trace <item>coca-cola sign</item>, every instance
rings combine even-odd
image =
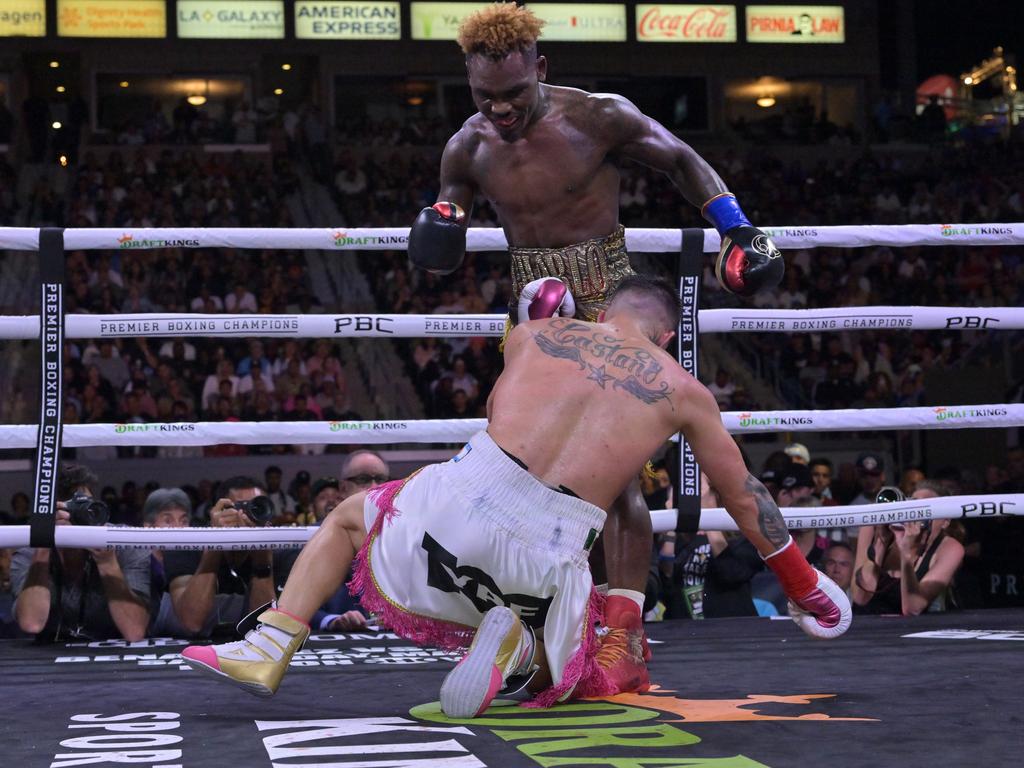
[[[636,11],[636,30],[637,40],[643,42],[737,42],[736,5],[713,5],[639,4]]]

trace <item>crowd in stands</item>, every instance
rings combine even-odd
[[[319,311],[302,253],[276,250],[242,254],[201,249],[133,250],[132,228],[168,226],[291,226],[286,199],[298,182],[292,166],[329,142],[322,115],[306,114],[264,126],[275,150],[270,160],[141,147],[81,156],[64,196],[42,180],[25,202],[13,199],[13,171],[0,161],[0,215],[26,205],[30,224],[120,228],[126,238],[118,250],[68,253],[66,311],[98,313],[186,312],[283,313]],[[65,370],[66,422],[115,422],[338,419],[353,417],[347,389],[348,375],[333,341],[135,338],[68,341]],[[760,151],[711,150],[706,156],[739,195],[750,219],[761,226],[1020,221],[1024,215],[1022,145],[983,143],[933,147],[919,153],[841,153],[822,161],[786,162]],[[754,300],[758,307],[799,308],[882,305],[1021,306],[1024,302],[1024,260],[1018,247],[937,248],[789,251],[784,285]],[[854,333],[756,334],[735,338],[774,372],[781,403],[798,408],[878,407],[925,404],[927,371],[961,365],[973,354],[990,352],[991,333],[862,330]],[[331,152],[317,154],[316,177],[331,184],[345,226],[406,226],[435,196],[443,125],[353,121],[338,126],[343,142],[328,167],[318,166]],[[505,313],[511,292],[505,255],[471,253],[457,273],[446,277],[412,271],[403,252],[378,252],[360,262],[381,313]],[[430,418],[480,417],[502,363],[495,339],[429,339],[395,342]],[[628,227],[704,226],[698,215],[666,178],[631,166],[622,170],[621,220]],[[824,464],[807,455],[808,473],[792,468],[793,458],[762,471],[778,473],[786,503],[873,501],[863,478],[878,478],[865,466]],[[972,473],[932,471],[927,477],[949,492],[1024,492],[1024,457],[1011,449],[1007,464]],[[693,563],[728,552],[733,540],[706,535],[704,542],[658,542],[660,584],[693,581]],[[286,491],[272,471],[258,485],[281,499],[280,525],[317,520],[315,483],[298,475]],[[158,483],[127,483],[119,490],[99,482],[99,491],[117,523],[149,522],[145,508]],[[208,448],[80,449],[78,459],[138,456],[291,452],[284,446],[219,446]],[[858,569],[866,564],[856,541],[826,535],[803,542],[824,567]],[[709,382],[722,409],[756,407],[723,369]],[[965,545],[962,570],[969,571],[979,552],[1003,546],[990,531],[948,533]],[[214,479],[185,490],[192,513],[217,504]],[[709,268],[703,282],[705,307],[733,306],[737,300],[721,291]],[[694,615],[684,595],[659,598],[663,612]],[[10,422],[32,422],[35,405],[13,397]],[[30,499],[22,493],[11,499],[7,522],[24,522]],[[497,226],[496,213],[482,201],[473,211],[473,226]],[[827,495],[815,484],[826,468],[834,479]],[[888,561],[873,559],[875,586]],[[666,475],[650,493],[671,494]],[[240,119],[232,137],[250,128]],[[1020,351],[1021,336],[1008,336]]]

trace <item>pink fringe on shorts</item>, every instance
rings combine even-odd
[[[409,478],[389,482],[370,491],[368,497],[375,505],[379,512],[354,562],[352,580],[347,584],[351,594],[357,597],[364,608],[378,617],[382,623],[399,635],[421,645],[433,646],[447,650],[468,649],[475,633],[475,628],[408,612],[396,605],[380,592],[372,573],[370,565],[370,548],[385,524],[389,524],[399,511],[395,505],[395,500]]]
[[[520,705],[532,708],[545,708],[553,706],[569,693],[569,699],[606,696],[618,693],[617,688],[597,662],[595,657],[600,643],[595,630],[596,624],[603,623],[605,597],[592,588],[584,623],[580,647],[566,665],[560,682],[536,694],[532,699]]]
[[[399,511],[394,501],[408,479],[401,479],[384,484],[371,491],[368,497],[378,509],[378,514],[354,562],[352,579],[348,584],[350,592],[358,598],[363,607],[378,617],[382,623],[399,635],[421,645],[427,645],[449,650],[468,649],[476,628],[406,612],[381,593],[373,577],[370,565],[370,549],[374,540]],[[521,706],[536,708],[549,708],[571,692],[570,699],[611,695],[619,692],[595,659],[600,644],[594,627],[603,622],[605,598],[592,588],[585,617],[580,647],[568,662],[559,683],[542,691]]]

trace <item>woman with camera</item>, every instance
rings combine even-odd
[[[946,610],[946,593],[964,557],[963,526],[956,520],[924,520],[896,524],[862,527],[858,535],[855,574],[852,587],[852,598],[855,612],[872,614],[893,613],[917,615],[929,610],[936,611]],[[922,480],[910,499],[923,499],[949,495],[948,491],[934,481]],[[902,500],[902,494],[896,489],[881,489],[893,491],[897,496],[882,501]]]

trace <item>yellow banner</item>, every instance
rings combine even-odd
[[[558,41],[582,41],[625,42],[627,38],[626,9],[625,4],[599,3],[538,3],[530,2],[527,7],[546,22],[541,34],[541,42]]]
[[[295,5],[295,35],[299,39],[401,40],[401,10],[399,2],[348,2],[341,0],[298,0]]]
[[[138,38],[166,38],[166,4],[164,0],[57,0],[57,35],[63,37]]]
[[[455,40],[459,26],[466,16],[489,5],[489,2],[412,2],[410,11],[411,35],[413,40]]]
[[[12,37],[16,36],[35,37],[44,37],[46,33],[46,15],[45,0],[0,0],[0,37]]]
[[[736,5],[711,5],[639,4],[636,9],[636,37],[639,42],[695,43],[729,43],[737,41],[737,22]]]
[[[284,0],[177,0],[177,29],[179,38],[235,39],[283,39],[285,31]]]
[[[845,27],[844,8],[840,6],[784,6],[763,5],[746,7],[746,33],[748,42],[761,43],[845,43]]]

